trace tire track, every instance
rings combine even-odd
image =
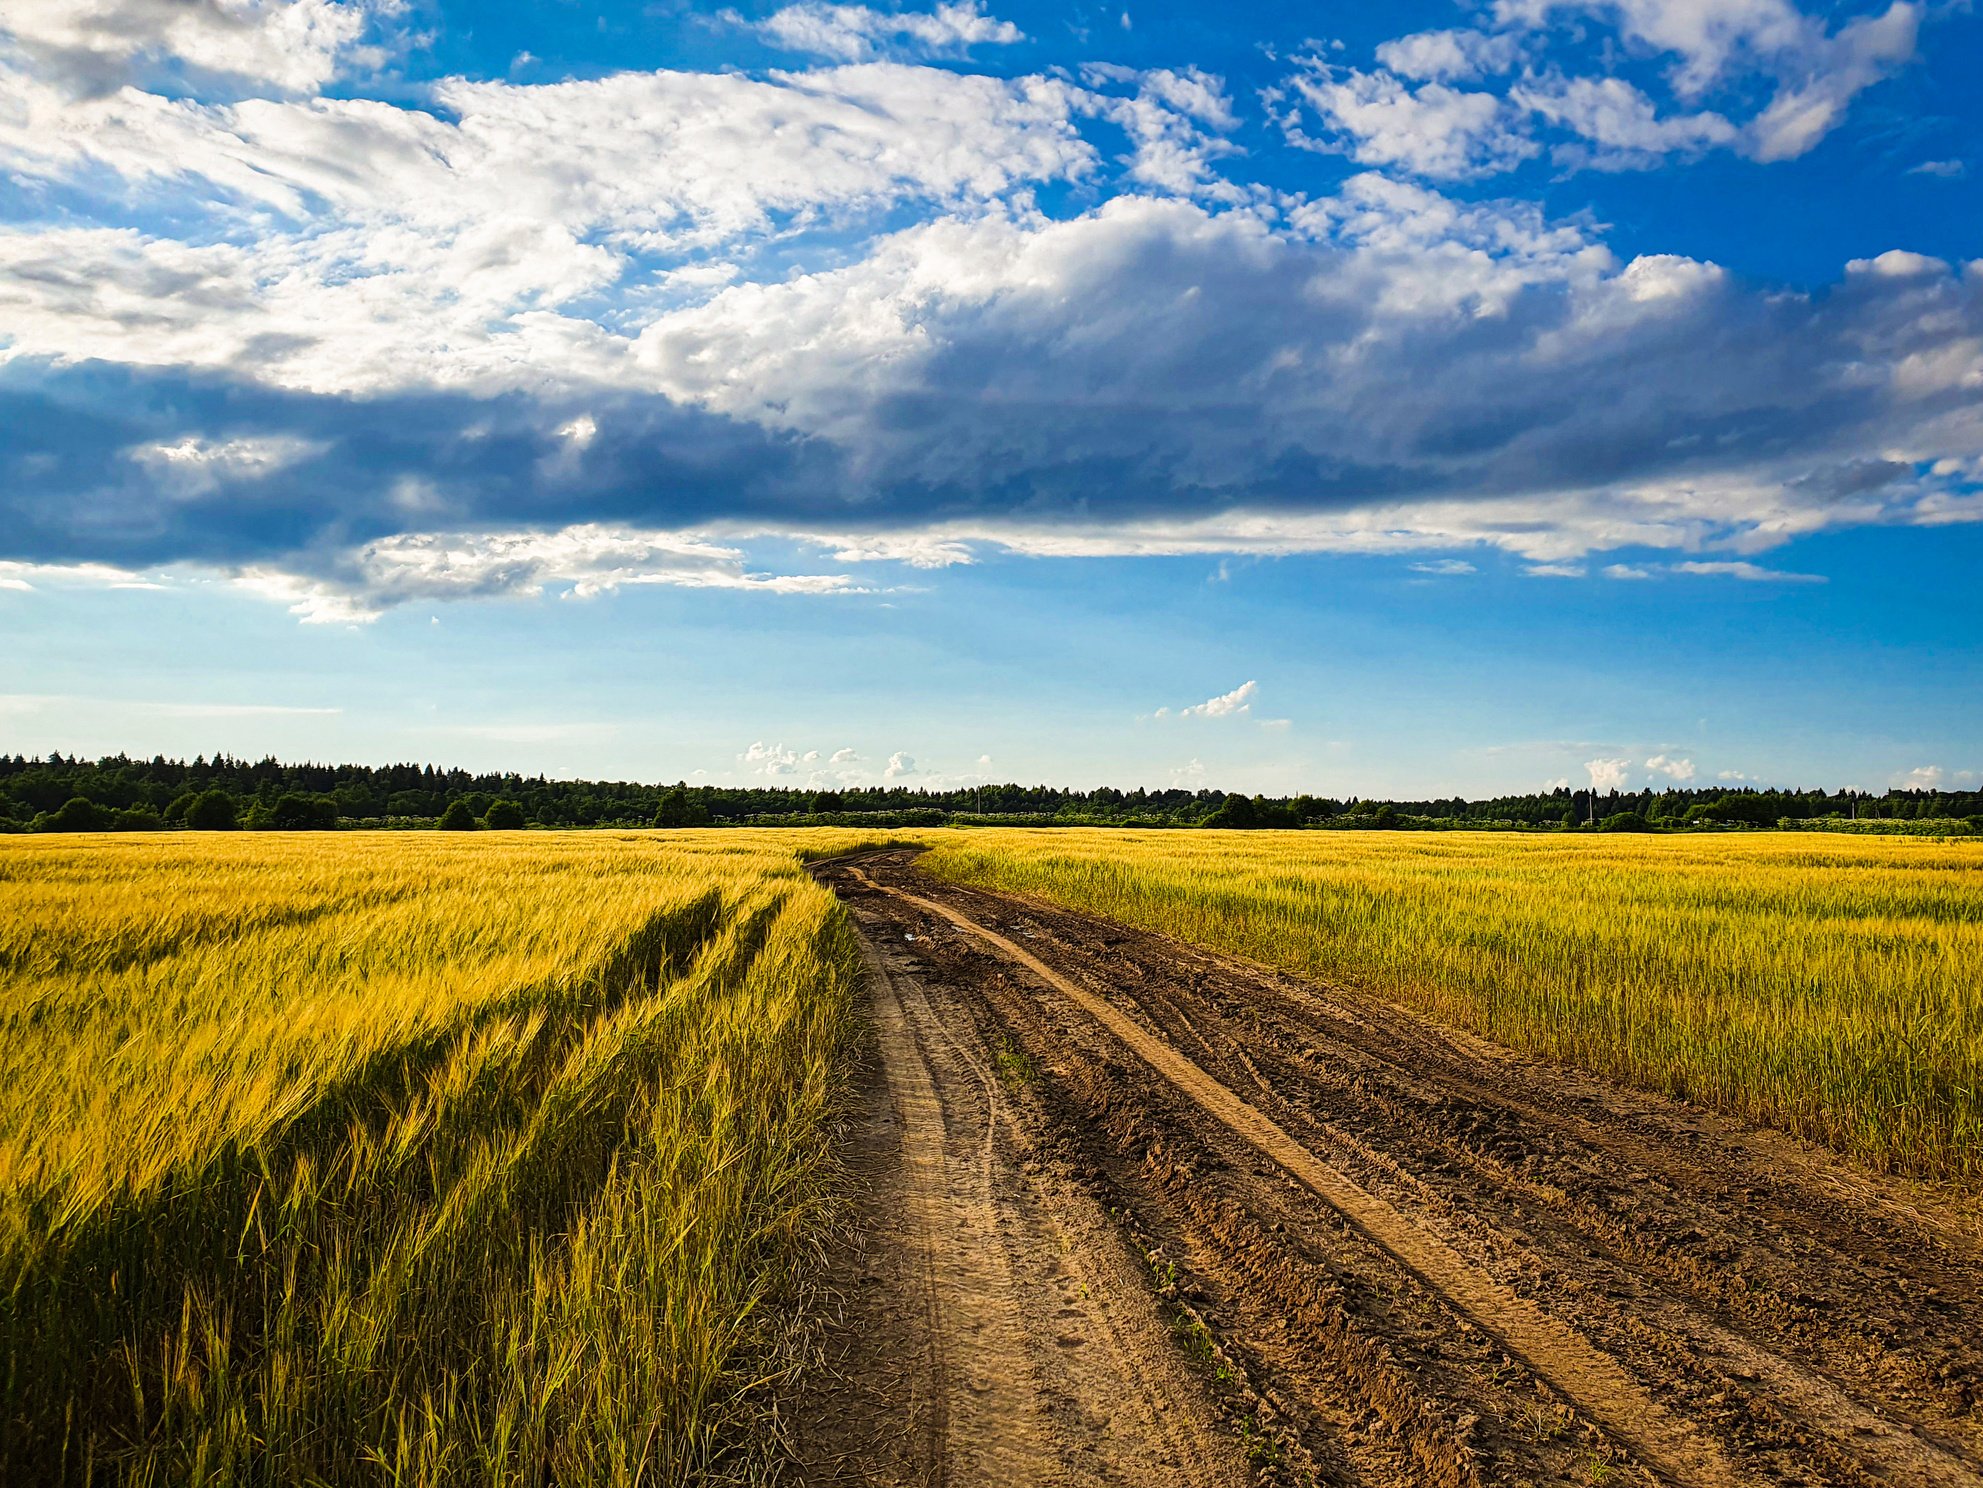
[[[990,946],[1075,1004],[1191,1101],[1337,1212],[1352,1229],[1478,1326],[1670,1483],[1687,1488],[1731,1488],[1746,1481],[1715,1442],[1669,1411],[1621,1367],[1571,1328],[1498,1281],[1439,1238],[1302,1146],[1275,1122],[1115,1006],[1063,976],[1022,946],[939,901],[878,882],[862,867],[846,870],[865,885],[937,917]]]
[[[1159,1482],[1237,1488],[1247,1480],[1240,1452],[1172,1344],[1145,1277],[1093,1200],[1029,1160],[1029,1127],[993,1066],[990,1039],[966,1008],[936,1005],[913,957],[865,940],[874,1048],[871,1134],[860,1253],[842,1258],[839,1284],[849,1310],[826,1352],[834,1359],[798,1406],[798,1458],[803,1481],[815,1488],[853,1482],[939,1488],[1135,1488]]]

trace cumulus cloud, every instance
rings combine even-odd
[[[1453,88],[1438,81],[1414,87],[1389,71],[1365,72],[1312,59],[1288,83],[1294,99],[1306,104],[1308,113],[1293,105],[1279,114],[1288,140],[1301,147],[1341,152],[1366,165],[1398,168],[1433,179],[1460,180],[1507,170],[1540,152],[1537,145],[1520,131],[1518,114],[1505,100],[1491,93]],[[1309,111],[1319,133],[1310,134]]]
[[[1375,49],[1376,60],[1398,76],[1420,80],[1444,82],[1465,81],[1508,71],[1520,60],[1522,49],[1518,38],[1510,34],[1457,29],[1445,29],[1412,34],[1379,44]]]
[[[1788,149],[1911,51],[1917,6],[1830,26],[1761,0],[1719,6],[1506,0],[1477,27],[1389,42],[1370,71],[1307,59],[1272,104],[1292,139],[1384,165],[1307,198],[1231,181],[1240,117],[1221,79],[1197,69],[1096,67],[1011,79],[889,61],[761,73],[638,72],[534,85],[450,78],[389,101],[309,96],[376,45],[390,5],[337,6],[338,32],[308,0],[85,0],[14,7],[0,23],[0,165],[63,211],[0,230],[0,509],[15,562],[219,570],[315,619],[361,620],[396,602],[662,583],[832,595],[867,586],[753,558],[758,541],[816,545],[831,561],[943,570],[993,551],[1033,555],[1396,553],[1425,571],[1458,572],[1456,552],[1504,551],[1546,574],[1631,548],[1607,573],[1770,578],[1757,556],[1800,535],[1851,525],[1983,521],[1983,276],[1901,250],[1856,263],[1820,293],[1788,292],[1676,254],[1617,260],[1597,227],[1514,201],[1462,201],[1396,175],[1459,180],[1535,158],[1548,141],[1606,166],[1715,148]],[[805,4],[782,11],[897,50],[1011,40],[981,6],[908,13]],[[1645,54],[1670,59],[1682,108],[1624,81],[1568,77],[1543,53],[1558,19],[1609,23]],[[81,88],[51,57],[72,52],[126,80],[150,57],[225,59],[221,30],[245,48],[231,87]],[[1753,119],[1708,91],[1724,83],[1775,100]],[[1039,208],[1044,184],[1092,191]]]
[[[866,60],[893,49],[925,56],[958,56],[978,45],[1006,45],[1024,41],[1024,33],[1011,23],[987,15],[978,0],[939,3],[932,12],[882,12],[863,5],[819,3],[814,0],[780,9],[752,27],[770,42],[786,50],[809,53],[847,61]],[[726,16],[740,22],[732,11]]]
[[[1932,791],[1942,789],[1948,780],[1949,772],[1941,765],[1930,764],[1919,766],[1891,778],[1895,788],[1907,790]]]
[[[406,533],[599,527],[818,535],[839,562],[963,563],[982,545],[1039,556],[1393,551],[1421,561],[1460,549],[1495,547],[1542,566],[1625,547],[1692,555],[1681,572],[1745,578],[1749,555],[1798,535],[1851,524],[1975,520],[1972,471],[1983,457],[1983,304],[1974,275],[1908,254],[1868,261],[1822,298],[1745,287],[1712,266],[1669,256],[1619,263],[1586,230],[1365,175],[1280,221],[1181,201],[1131,197],[1060,222],[1015,212],[933,222],[886,236],[846,266],[769,283],[737,283],[628,332],[536,311],[503,330],[404,312],[351,279],[330,286],[307,318],[280,310],[294,280],[269,283],[244,249],[164,246],[125,232],[0,233],[0,296],[16,334],[4,383],[15,462],[0,498],[27,559],[75,552],[79,489],[97,512],[123,511],[117,561],[152,564],[210,556],[282,568],[298,531]],[[43,441],[82,417],[103,430],[90,444],[230,457],[227,488],[164,512],[133,477],[155,467]],[[89,357],[155,364],[120,385],[99,370],[70,383],[45,363]],[[280,550],[248,523],[200,519],[250,496]],[[287,426],[280,471],[235,457]],[[284,390],[257,398],[231,378],[249,366]],[[521,400],[495,413],[483,376]],[[375,558],[317,565],[364,575]]]
[[[1668,78],[1681,98],[1695,98],[1741,74],[1759,74],[1775,83],[1769,103],[1742,130],[1741,148],[1761,162],[1789,159],[1805,153],[1836,126],[1855,97],[1908,62],[1914,55],[1924,8],[1913,0],[1895,0],[1884,12],[1847,21],[1834,32],[1786,0],[1496,0],[1494,15],[1506,25],[1542,26],[1559,13],[1594,15],[1615,24],[1629,43],[1675,59]]]
[[[1660,754],[1655,754],[1646,761],[1646,769],[1652,773],[1662,775],[1677,784],[1685,784],[1694,780],[1696,773],[1694,762],[1690,759]]]
[[[1175,715],[1169,708],[1160,708],[1155,716],[1160,718],[1174,716],[1181,718],[1220,718],[1249,716],[1258,688],[1257,681],[1248,680],[1230,692],[1209,698],[1203,702],[1176,710]]]
[[[1586,144],[1558,148],[1557,159],[1609,169],[1648,168],[1676,155],[1693,155],[1712,147],[1731,145],[1739,133],[1727,119],[1714,111],[1658,118],[1653,101],[1630,83],[1617,78],[1594,79],[1557,77],[1517,87],[1510,96],[1518,105],[1578,135]]]
[[[38,74],[85,94],[107,94],[132,81],[170,82],[177,78],[218,79],[299,94],[322,88],[349,65],[376,65],[386,54],[378,45],[360,45],[377,19],[399,13],[404,0],[11,0],[0,16],[0,38],[33,65]]]
[[[805,757],[781,743],[773,744],[757,740],[738,756],[739,763],[743,765],[748,773],[759,773],[775,777],[793,774]]]
[[[883,772],[883,779],[893,780],[903,778],[917,774],[917,766],[914,757],[903,752],[897,751],[891,755]]]
[[[1625,789],[1632,764],[1632,760],[1621,758],[1612,759],[1600,758],[1586,762],[1584,767],[1589,775],[1591,789],[1598,791],[1621,791]]]
[[[1173,769],[1170,773],[1171,788],[1195,790],[1203,788],[1208,776],[1207,768],[1200,759],[1194,757],[1185,763]]]
[[[1083,102],[1089,112],[1121,127],[1133,147],[1123,160],[1132,181],[1182,195],[1203,195],[1230,201],[1245,200],[1246,193],[1215,175],[1215,162],[1241,152],[1226,136],[1239,125],[1221,78],[1196,68],[1137,70],[1113,65],[1093,64],[1083,69],[1083,78],[1098,88],[1109,87],[1134,91],[1114,94],[1092,92]]]
[[[1421,32],[1377,45],[1373,72],[1316,55],[1300,57],[1290,78],[1266,97],[1292,143],[1437,180],[1462,180],[1508,171],[1538,156],[1550,135],[1559,137],[1549,154],[1559,168],[1642,169],[1715,149],[1732,149],[1766,163],[1804,155],[1839,124],[1856,97],[1914,57],[1924,8],[1913,0],[1897,0],[1883,12],[1846,21],[1833,30],[1785,0],[1499,0],[1479,28]],[[1664,109],[1640,87],[1612,70],[1595,77],[1527,57],[1559,18],[1615,26],[1630,52],[1673,59],[1665,83],[1681,107]],[[1521,80],[1502,93],[1491,87],[1455,88],[1454,83],[1487,83],[1526,60]],[[1718,90],[1748,116],[1688,106]],[[1767,103],[1756,109],[1752,100],[1766,89]]]

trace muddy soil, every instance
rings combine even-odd
[[[896,852],[820,869],[854,914],[875,957],[874,1075],[852,1160],[864,1190],[856,1237],[835,1264],[845,1312],[797,1425],[806,1482],[1229,1484],[1983,1484],[1983,1244],[1971,1210],[1768,1131],[1498,1049],[1346,988],[1316,985],[1044,904],[937,883]]]

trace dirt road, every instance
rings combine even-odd
[[[1983,1240],[1968,1213],[1768,1132],[1513,1055],[1345,990],[1317,986],[1037,903],[944,886],[893,853],[821,870],[854,912],[875,958],[875,1081],[852,1163],[865,1188],[861,1236],[838,1263],[847,1316],[829,1341],[829,1381],[800,1414],[808,1483],[1740,1484],[1983,1485]]]

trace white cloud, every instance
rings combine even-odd
[[[1007,80],[879,63],[759,77],[647,72],[535,87],[455,79],[434,88],[431,112],[360,99],[207,103],[128,90],[78,100],[29,86],[0,113],[0,157],[26,180],[145,195],[146,221],[197,226],[0,230],[0,360],[195,369],[329,396],[513,392],[542,398],[535,458],[500,499],[432,468],[361,472],[353,487],[412,532],[303,559],[244,559],[244,580],[320,619],[363,619],[397,596],[428,598],[662,582],[824,593],[858,588],[843,574],[755,574],[738,543],[766,534],[823,543],[838,565],[882,559],[930,569],[971,562],[981,548],[1039,555],[1393,552],[1454,573],[1452,552],[1502,551],[1554,573],[1615,547],[1693,556],[1674,572],[1767,579],[1755,556],[1798,535],[1854,524],[1983,520],[1983,323],[1972,269],[1897,251],[1864,262],[1826,294],[1755,289],[1709,263],[1651,254],[1621,266],[1590,226],[1508,202],[1465,202],[1370,172],[1312,201],[1255,193],[1225,211],[1209,165],[1237,120],[1219,79],[1188,69]],[[125,464],[189,505],[232,482],[321,527],[321,493],[285,499],[281,474],[336,457],[331,442],[253,430],[145,425]],[[1479,111],[1423,36],[1388,58],[1435,81],[1309,66],[1306,83],[1370,94],[1369,131],[1336,142],[1426,160],[1432,173],[1487,168],[1471,126],[1441,134],[1421,112]],[[641,413],[713,414],[739,441],[820,458],[800,476],[716,465],[696,476],[738,503],[722,517],[677,517],[675,489],[645,472]],[[1690,148],[1711,115],[1661,116],[1643,93],[1542,75],[1523,83],[1600,150]],[[1039,181],[1100,179],[1099,119],[1129,133],[1128,177],[1198,199],[1129,192],[1088,211],[1049,219],[1026,195]],[[1766,10],[1743,2],[1740,36],[1700,13],[1692,51],[1710,71],[1815,54],[1806,39],[1767,52]],[[1904,5],[1882,31],[1816,32],[1842,56],[1894,55]],[[650,484],[611,491],[612,529],[577,521],[620,471]],[[938,220],[862,239],[905,204]]]
[[[1921,11],[1918,5],[1896,1],[1885,14],[1849,22],[1835,35],[1808,43],[1797,64],[1803,75],[1785,84],[1750,127],[1749,154],[1764,162],[1794,158],[1808,152],[1837,125],[1855,96],[1892,73],[1914,56]]]
[[[1673,572],[1692,575],[1728,577],[1747,582],[1761,582],[1806,584],[1827,582],[1825,576],[1768,569],[1747,561],[1687,561],[1670,565]]]
[[[1243,717],[1250,714],[1252,702],[1258,690],[1257,681],[1249,680],[1227,693],[1213,697],[1201,703],[1182,708],[1176,713],[1179,718],[1208,718]],[[1160,709],[1158,716],[1166,716],[1167,710]]]
[[[1941,765],[1930,764],[1916,767],[1904,773],[1892,777],[1892,783],[1897,789],[1926,791],[1941,790],[1947,781],[1949,772]]]
[[[1524,570],[1526,576],[1542,578],[1564,578],[1568,579],[1581,578],[1587,576],[1587,569],[1579,564],[1564,562],[1544,562],[1527,565]]]
[[[637,254],[684,253],[755,234],[886,209],[911,199],[961,207],[1039,180],[1080,178],[1098,159],[1075,125],[1091,95],[1055,79],[998,80],[888,63],[755,79],[732,74],[632,73],[540,87],[449,79],[433,89],[445,117],[360,99],[207,106],[132,92],[72,104],[23,78],[20,106],[0,112],[0,163],[29,178],[62,180],[103,170],[161,193],[184,192],[193,211],[267,209],[250,218],[253,242],[179,242],[111,228],[8,233],[0,257],[15,355],[107,356],[120,361],[256,368],[267,379],[327,391],[420,381],[458,384],[473,376],[536,380],[551,365],[567,380],[612,377],[626,343],[590,321],[551,312],[621,282]]]
[[[1966,175],[1966,163],[1959,159],[1941,159],[1921,162],[1909,168],[1904,174],[1912,176],[1917,175],[1948,179],[1958,179]]]
[[[883,778],[890,780],[904,778],[918,773],[915,758],[899,750],[891,755],[883,772]]]
[[[975,557],[969,544],[915,533],[881,534],[854,536],[815,536],[811,540],[831,550],[831,556],[838,562],[893,561],[918,569],[931,570],[975,563]]]
[[[1625,789],[1632,762],[1628,759],[1609,759],[1601,758],[1586,762],[1584,767],[1588,773],[1592,789],[1596,791],[1620,791]]]
[[[1719,113],[1707,112],[1659,118],[1653,101],[1631,84],[1618,78],[1592,79],[1555,77],[1516,87],[1509,96],[1517,104],[1589,141],[1590,147],[1566,147],[1576,153],[1558,152],[1558,158],[1608,169],[1647,168],[1675,154],[1689,155],[1732,144],[1738,137],[1738,129]]]
[[[1374,51],[1377,61],[1401,77],[1442,82],[1464,81],[1508,71],[1521,59],[1521,44],[1515,36],[1469,30],[1449,29],[1417,33],[1379,44]]]
[[[1082,70],[1083,79],[1095,87],[1134,85],[1135,93],[1126,97],[1094,92],[1084,101],[1087,110],[1122,127],[1135,148],[1125,159],[1132,180],[1163,191],[1230,201],[1246,200],[1247,193],[1216,177],[1214,161],[1241,153],[1239,147],[1224,137],[1239,124],[1220,78],[1195,68],[1138,70],[1106,64],[1091,64]]]
[[[14,591],[31,591],[44,584],[60,587],[75,586],[131,590],[156,590],[164,587],[154,578],[143,573],[116,565],[97,562],[59,563],[39,563],[0,559],[0,586]]]
[[[773,744],[760,740],[754,742],[736,758],[751,773],[778,777],[794,774],[801,760],[800,754],[781,743]]]
[[[1666,776],[1675,783],[1682,784],[1693,781],[1696,774],[1694,762],[1690,759],[1657,754],[1647,760],[1645,766],[1648,771]]]
[[[1744,151],[1763,162],[1792,158],[1807,152],[1838,123],[1854,97],[1913,58],[1923,8],[1912,0],[1897,0],[1884,12],[1851,20],[1833,32],[1786,0],[1496,0],[1495,17],[1506,25],[1540,26],[1559,12],[1595,14],[1612,20],[1628,40],[1648,50],[1677,57],[1669,79],[1682,98],[1694,98],[1736,77],[1757,72],[1777,84],[1769,105],[1743,130]]]
[[[747,571],[742,552],[690,534],[621,529],[585,524],[548,532],[531,531],[404,535],[371,542],[344,556],[331,573],[296,573],[265,565],[240,570],[233,581],[242,588],[285,604],[307,623],[360,623],[376,619],[389,608],[406,602],[538,595],[548,587],[563,586],[571,596],[584,598],[631,585],[734,589],[777,594],[852,594],[869,592],[842,575],[779,575]]]
[[[897,49],[924,56],[960,56],[976,45],[1010,45],[1026,39],[1014,24],[988,16],[979,0],[939,3],[932,12],[883,12],[863,5],[821,3],[805,0],[777,11],[753,27],[770,42],[786,50],[810,53],[846,61],[861,61]],[[735,12],[726,12],[726,17],[736,22]]]
[[[1649,580],[1654,577],[1653,571],[1644,566],[1619,563],[1606,566],[1603,570],[1605,576],[1614,580],[1629,581]]]
[[[1389,71],[1365,72],[1312,60],[1288,85],[1313,111],[1323,133],[1310,136],[1299,108],[1282,109],[1280,119],[1291,144],[1341,152],[1366,165],[1397,168],[1434,179],[1459,180],[1506,170],[1539,153],[1537,146],[1520,132],[1518,117],[1506,101],[1490,93],[1455,89],[1436,81],[1414,88]]]
[[[377,65],[386,55],[379,47],[359,45],[375,18],[400,11],[403,0],[11,0],[0,14],[0,39],[10,42],[43,75],[60,79],[67,87],[86,93],[106,94],[134,78],[188,71],[299,94],[320,89],[348,65]]]
[[[126,451],[127,457],[147,469],[158,488],[181,495],[203,495],[232,480],[261,480],[323,450],[319,443],[287,435],[212,441],[189,435],[173,442],[134,446]]]
[[[1476,566],[1464,560],[1449,558],[1443,558],[1412,563],[1408,566],[1415,572],[1436,575],[1465,575],[1477,572]]]

